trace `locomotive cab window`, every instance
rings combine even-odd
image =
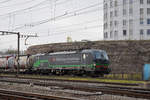
[[[102,51],[96,51],[94,52],[95,56],[95,59],[104,59],[108,60],[108,56],[107,56],[106,52]]]
[[[105,59],[108,60],[109,59],[107,54],[104,50],[102,53]]]
[[[101,53],[97,51],[93,52],[95,53],[95,59],[101,59],[102,57],[101,58]]]

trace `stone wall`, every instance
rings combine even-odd
[[[143,65],[146,63],[150,63],[150,41],[95,41],[91,42],[82,42],[64,43],[60,43],[48,44],[32,46],[28,48],[27,53],[30,54],[45,53],[61,51],[68,51],[81,49],[92,48],[97,49],[101,49],[105,50],[108,54],[110,59],[111,65],[109,66],[112,70],[112,73],[137,73],[142,72],[143,68]]]

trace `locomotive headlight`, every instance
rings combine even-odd
[[[96,66],[95,62],[93,65]]]

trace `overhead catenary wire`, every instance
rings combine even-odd
[[[98,4],[93,4],[95,5],[90,5],[90,6],[75,10],[71,12],[68,12],[58,16],[56,16],[52,18],[50,18],[36,22],[33,22],[28,24],[28,23],[23,25],[23,26],[18,27],[13,30],[21,29],[27,26],[33,27],[36,26],[49,22],[55,20],[55,21],[60,19],[61,17],[63,19],[76,16],[83,15],[81,14],[93,13],[100,10],[99,8],[94,9],[82,12],[82,10],[86,10],[92,7],[92,8],[96,6],[98,6]]]
[[[70,30],[71,31],[67,30],[66,31],[64,30],[59,30],[61,31],[65,31],[63,32],[54,32],[53,35],[58,35],[60,34],[61,36],[61,33],[65,33],[70,32],[80,31],[80,29],[83,30],[86,28],[82,28],[78,29]],[[104,26],[102,25],[100,25],[98,26],[93,28],[99,28]],[[41,37],[47,37],[48,35],[44,35],[46,36],[38,36]],[[85,29],[90,29],[90,27],[88,27]],[[140,20],[138,19],[132,19],[135,20]],[[76,24],[74,25],[79,25],[77,24]],[[65,26],[63,27],[68,27],[66,26]],[[49,35],[50,37],[51,35],[53,34]],[[89,22],[90,22],[90,21],[89,20]],[[86,23],[86,22],[85,21],[85,23]],[[80,22],[80,24],[81,24],[81,23]],[[142,24],[142,26],[143,26],[143,25]],[[61,27],[60,26],[60,28],[61,28]],[[57,29],[58,31],[58,28]]]
[[[23,11],[31,9],[41,5],[41,3],[42,5],[44,1],[45,2],[49,0],[45,0],[37,4],[27,8],[19,10],[14,11],[4,14],[0,15],[0,17],[3,16],[8,16],[8,14],[16,13],[23,12]],[[100,2],[99,5],[103,6],[103,2]],[[132,2],[134,3],[138,2],[140,1],[136,0],[134,1]],[[68,0],[67,0],[64,2],[61,2],[60,4],[63,3],[67,2],[66,1],[70,1]],[[119,4],[121,5],[117,5],[119,6],[123,6],[123,4]],[[127,4],[131,3],[129,2],[125,3]],[[60,3],[56,4],[58,5],[58,4]]]
[[[38,23],[34,24],[29,24],[28,26],[28,24],[18,27],[13,30],[16,30],[26,28],[31,28],[39,25],[44,24],[48,22],[53,21],[53,19],[52,20],[49,20]],[[65,16],[63,15],[61,16],[55,17],[54,19],[57,20],[61,20],[61,17]],[[67,16],[62,19],[64,19],[75,16],[73,15],[69,16]],[[95,11],[99,11],[97,10],[93,10],[89,12],[88,13],[91,13],[91,12],[94,13]],[[87,13],[87,12],[83,13],[78,14],[78,16],[82,14],[87,14]],[[77,16],[77,15],[76,14],[76,16]]]
[[[12,0],[3,0],[5,1],[1,1],[0,4],[6,3]]]
[[[75,15],[67,16],[69,17],[67,18],[72,17],[76,15],[77,16],[77,15],[81,15],[81,13],[79,14],[75,12],[77,12],[81,10],[84,10],[88,8],[88,7],[83,8],[79,9],[78,10],[67,13],[64,14],[59,16],[56,16],[56,18],[55,17],[50,19],[47,19],[36,22],[24,24],[24,25],[16,28],[15,30],[25,28],[23,27],[27,28],[28,25],[29,27],[30,28],[43,24],[48,22],[51,21],[55,20],[55,22],[57,18],[58,19],[61,17],[63,17],[69,14],[74,13]],[[89,8],[91,7],[95,7],[96,5],[99,6],[104,3],[102,2],[100,3],[99,3],[89,6]],[[133,1],[133,3],[137,2],[139,1]],[[119,6],[123,5],[121,4],[119,5],[117,6]],[[85,11],[84,14],[86,13]],[[126,4],[128,4],[127,2]],[[102,10],[102,9],[101,8],[101,10]],[[92,12],[92,11],[91,10],[91,12]]]
[[[60,35],[66,34],[67,32],[68,31],[64,32],[59,32],[48,35],[50,36],[46,35],[44,35],[37,37],[40,38],[44,38],[48,37],[46,38]],[[12,44],[10,43],[17,42],[17,40],[15,39],[12,40],[0,42],[1,45]],[[99,32],[92,32],[88,31],[86,32],[82,32],[82,34],[93,33],[101,33]],[[90,26],[89,29],[91,29],[99,27],[101,25],[96,25],[98,26]],[[78,32],[84,30],[84,28],[83,28],[79,30],[74,30],[74,32]],[[23,38],[20,39],[25,40]],[[73,33],[73,30],[72,31]],[[71,32],[71,34],[72,34],[72,33]],[[80,32],[80,34],[81,34],[81,33]]]
[[[1,8],[11,7],[19,5],[24,5],[28,3],[30,3],[34,1],[37,1],[35,0],[28,0],[30,1],[26,1],[13,4],[9,5],[1,6],[0,7]],[[1,3],[0,2],[0,4],[1,4]]]
[[[45,3],[47,0],[45,0],[39,3],[34,5],[27,8],[16,10],[8,13],[2,14],[0,16],[8,16],[10,14],[14,14],[18,13],[31,9],[39,6]]]
[[[17,15],[17,13],[11,13],[12,19],[14,15]],[[14,17],[15,21],[16,20],[18,19]],[[95,7],[94,10],[96,10]],[[93,10],[92,8],[91,12]],[[33,10],[32,8],[31,11]],[[13,20],[12,23],[13,25]],[[39,7],[41,7],[40,5]],[[29,9],[29,11],[30,11],[30,10]],[[33,11],[33,13],[34,13],[34,12]],[[86,13],[87,13],[87,12],[86,11]],[[76,16],[77,16],[77,15],[76,14]],[[7,43],[7,42],[6,41],[6,43]]]
[[[31,12],[35,11],[33,12],[38,11],[39,11],[49,7],[49,5],[44,7],[41,7],[40,6],[49,4],[44,2],[47,2],[48,0],[44,0],[44,1],[41,2],[32,6],[22,9],[17,10],[3,14],[0,15],[0,17],[5,17],[6,19],[9,15],[10,14],[14,14],[18,15],[19,13],[22,14],[20,13],[25,14],[23,13],[28,12],[33,11]],[[68,1],[72,1],[71,0],[67,0],[62,2],[56,3],[57,6],[65,3]],[[40,7],[41,8],[38,8],[36,7]],[[51,1],[53,0],[49,0],[50,1]],[[0,6],[0,8],[1,8],[1,7]],[[38,9],[35,9],[36,8]]]
[[[85,30],[83,29],[87,30],[90,29],[91,26],[87,25],[89,23],[95,23],[96,21],[100,21],[98,20],[89,20],[91,21],[86,21],[81,23],[69,25],[65,26],[56,27],[53,29],[57,29],[57,31],[68,32],[72,32],[76,30],[78,31],[79,30]],[[73,27],[74,27],[77,26],[77,28],[69,29],[68,31],[68,28]],[[97,25],[98,27],[97,28],[104,26],[102,25]],[[67,30],[59,30],[62,29],[66,29],[67,27]],[[83,26],[84,24],[87,26]],[[56,33],[58,32],[53,32]],[[81,24],[82,26],[80,26]],[[49,28],[48,30],[50,30]]]
[[[81,8],[81,10],[82,10],[82,9]]]
[[[38,37],[48,37],[54,35],[52,36],[57,35],[62,35],[64,33],[65,34],[66,33],[73,32],[77,32],[83,30],[89,30],[93,28],[99,28],[104,26],[102,25],[98,25],[96,26],[92,26],[88,27],[90,26],[86,27],[80,28],[72,30],[59,30],[63,32],[54,32],[50,35],[46,35],[40,36]]]
[[[4,14],[0,15],[1,16],[5,16],[12,13],[16,13],[23,12],[23,11],[31,9],[41,5],[43,3],[41,2],[38,4],[33,6],[23,9],[11,12]],[[103,6],[103,2],[100,2],[99,5]],[[67,2],[66,1],[70,1],[68,0],[67,0],[64,2],[61,2],[60,4],[63,3]],[[133,3],[138,2],[140,2],[136,0],[134,1],[133,2]],[[124,4],[121,4],[117,6],[122,6]],[[44,1],[42,2],[44,2],[48,1],[46,0]],[[129,4],[129,2],[125,3],[128,4]],[[58,4],[60,3],[56,4],[58,5]],[[46,7],[45,6],[45,8],[46,8]],[[37,8],[37,10],[38,10],[38,9]]]
[[[64,28],[64,27],[66,28],[69,27],[70,25],[67,26],[59,27],[58,28],[56,27],[56,28],[58,30],[59,28]],[[60,31],[65,31],[65,32],[73,32],[73,31],[69,31],[69,30],[68,31],[67,30],[66,31],[65,30],[60,30]],[[84,23],[74,24],[74,25],[84,24]],[[103,25],[98,26],[98,28],[103,27]],[[79,29],[74,29],[74,30],[78,31]],[[87,29],[91,29],[88,26]],[[87,22],[87,23],[92,22],[92,21]],[[139,19],[136,19],[136,20],[139,20]],[[84,28],[81,28],[84,29]],[[62,33],[64,33],[62,32]],[[135,19],[134,19],[135,20]],[[86,22],[85,22],[86,23]],[[121,24],[122,24],[122,23]],[[143,26],[143,25],[142,25]],[[124,26],[125,27],[125,26]],[[114,29],[115,30],[115,29]],[[54,33],[55,33],[55,32]],[[57,33],[57,32],[56,32]],[[60,33],[60,32],[59,33]]]
[[[17,13],[24,11],[24,10],[28,10],[33,8],[37,6],[41,5],[42,2],[38,4],[31,7],[30,7],[23,9],[11,12],[4,14],[0,15],[0,17],[3,16],[7,16],[12,13],[16,13],[19,12]],[[133,3],[138,2],[140,1],[135,0],[137,1],[133,1]],[[101,5],[102,6],[103,6],[103,2],[99,4]],[[121,4],[117,6],[122,6],[124,4]],[[44,0],[46,1],[48,0]],[[126,4],[128,4],[127,2]],[[66,0],[66,1],[67,1],[68,0]],[[44,1],[43,0],[43,2],[44,2]],[[43,8],[44,8],[44,7],[43,6]],[[45,8],[46,8],[46,7],[45,6]],[[38,9],[37,8],[37,10],[38,10]],[[32,10],[30,10],[30,11],[31,11]]]
[[[132,19],[134,22],[135,20],[139,20],[139,18],[138,19]],[[63,26],[63,27],[69,27],[70,25],[67,26]],[[79,24],[76,24],[76,25],[79,25]],[[59,27],[57,28],[57,31]],[[62,28],[61,26],[60,28]],[[91,21],[92,22],[92,21]],[[80,23],[81,24],[81,23]],[[101,26],[102,27],[102,26]]]
[[[49,8],[49,4],[47,3],[45,3],[44,5],[43,3],[44,7],[42,7],[42,5],[37,7],[33,7],[32,9],[27,9],[24,11],[20,12],[16,13],[18,12],[12,13],[11,12],[9,13],[0,15],[1,19],[5,20],[6,19],[10,16],[7,14],[18,15],[19,15],[23,13],[23,14],[25,13],[29,13],[33,12],[31,13],[36,12],[42,11],[46,8],[47,10]],[[65,0],[65,1],[57,3],[56,4],[57,6],[60,5],[64,4],[68,1],[72,1],[70,0]],[[48,4],[48,6],[45,6],[46,5]],[[51,1],[53,0],[48,0]],[[3,18],[2,19],[2,17],[3,17]]]
[[[67,25],[63,26],[56,27],[53,29],[59,29],[72,27],[82,25],[87,24],[94,23],[100,20],[98,19],[93,19],[95,20],[90,20],[79,23]]]
[[[29,37],[27,38],[32,37],[38,37],[36,33],[36,35],[25,35],[21,34],[20,37],[20,39],[23,39]],[[15,39],[11,40],[2,42],[0,42],[1,45],[9,44],[10,43],[18,41]],[[6,35],[10,35],[12,34],[8,34]],[[14,32],[15,34],[17,33],[15,32]],[[3,36],[3,35],[2,34],[2,36]]]
[[[50,35],[50,36],[55,35],[60,35],[61,34],[62,36],[62,33],[67,33],[76,32],[84,30],[89,30],[94,28],[98,28],[102,26],[103,25],[94,25],[92,26],[82,27],[71,30],[63,30],[60,32],[55,32]],[[48,37],[48,35],[40,35],[42,36],[38,36],[42,38],[43,37]]]

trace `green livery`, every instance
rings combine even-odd
[[[109,64],[109,60],[107,56],[106,52],[100,50],[92,49],[90,50],[83,50],[79,52],[72,52],[56,53],[52,53],[45,55],[38,55],[34,57],[34,61],[32,69],[35,70],[41,70],[43,72],[47,71],[50,72],[67,72],[75,73],[73,72],[80,73],[78,72],[94,73],[98,73],[102,74],[109,73],[110,70],[108,68]]]

